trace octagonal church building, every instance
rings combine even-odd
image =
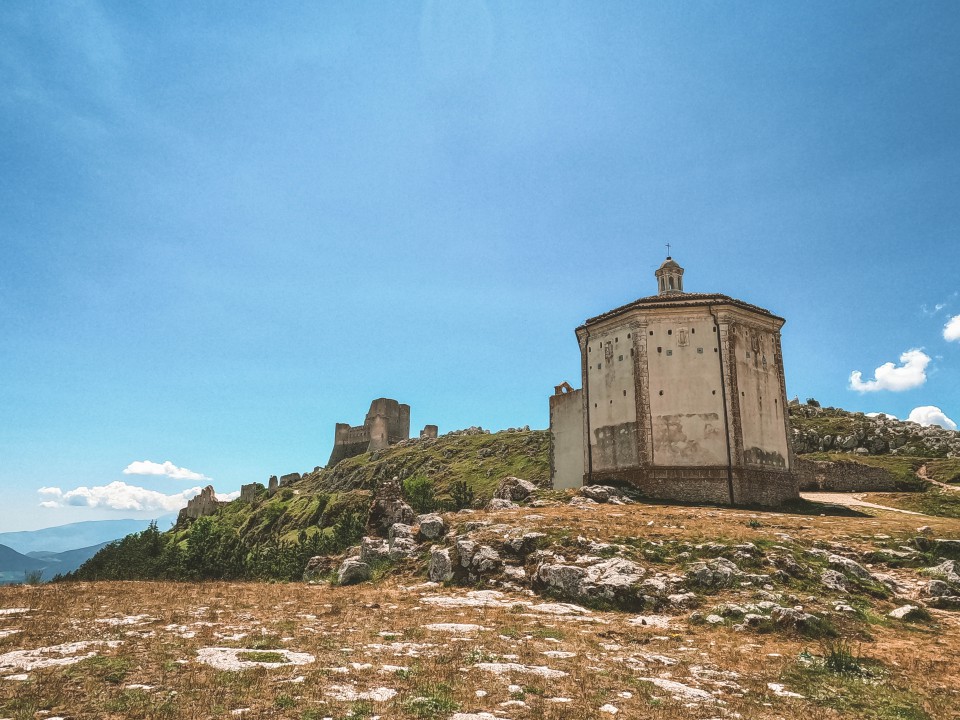
[[[647,496],[661,499],[739,505],[778,505],[799,495],[790,440],[780,332],[785,320],[764,309],[725,295],[684,292],[683,268],[669,256],[655,273],[658,292],[590,319],[575,330],[580,347],[582,388],[576,391],[567,383],[557,386],[550,401],[551,473],[556,489],[614,482],[633,485]]]

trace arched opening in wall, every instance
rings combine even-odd
[[[674,289],[674,282],[672,276],[669,280],[669,287],[671,290]]]

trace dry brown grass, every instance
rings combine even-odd
[[[115,640],[121,644],[87,648],[98,655],[75,664],[29,671],[27,681],[0,680],[0,718],[39,718],[44,713],[70,718],[233,718],[231,711],[247,708],[246,718],[449,717],[456,712],[490,712],[504,718],[610,718],[599,709],[608,703],[619,709],[617,717],[658,719],[732,717],[748,719],[872,717],[860,712],[830,710],[825,700],[781,698],[767,688],[772,681],[805,695],[814,687],[798,687],[799,655],[824,653],[820,642],[785,633],[737,632],[727,626],[691,625],[688,611],[673,617],[669,629],[629,624],[634,614],[595,611],[584,617],[540,614],[521,604],[543,601],[520,593],[506,594],[498,607],[443,607],[422,602],[425,595],[466,596],[466,588],[412,587],[423,579],[398,575],[379,584],[342,588],[293,584],[213,583],[92,583],[0,588],[0,608],[29,607],[27,615],[0,615],[0,628],[21,630],[0,638],[0,654],[80,641]],[[838,542],[855,549],[870,550],[876,534],[908,539],[918,524],[931,524],[940,536],[958,537],[959,521],[885,514],[881,517],[825,517],[667,506],[596,507],[591,509],[549,508],[498,513],[495,519],[559,534],[602,540],[623,537],[697,542],[715,540],[778,541],[784,533],[804,545]],[[935,611],[932,623],[906,625],[885,620],[890,601],[877,600],[865,617],[838,617],[837,624],[882,671],[882,682],[853,687],[844,679],[838,692],[877,692],[876,687],[892,687],[915,714],[873,714],[873,718],[956,718],[960,683],[960,625],[955,614]],[[314,655],[315,661],[305,665],[223,672],[198,661],[199,649],[230,646],[268,653],[281,649]],[[713,693],[721,704],[680,702],[640,677],[664,677]],[[567,676],[551,680],[515,672],[500,677],[476,667],[491,660],[563,670]],[[335,699],[330,690],[343,684],[361,692],[379,687],[398,691],[386,702]],[[443,633],[424,628],[430,623],[474,623],[488,629],[473,633]],[[705,599],[704,610],[721,601],[748,602],[752,591],[738,588]],[[111,625],[100,620],[146,615],[128,625]],[[544,651],[575,652],[573,657],[550,657]],[[653,654],[676,659],[676,665],[663,665]],[[396,649],[374,646],[405,642]],[[821,597],[809,604],[822,611]]]

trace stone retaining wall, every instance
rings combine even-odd
[[[797,468],[801,491],[856,492],[891,491],[896,489],[895,477],[885,469],[854,462],[812,461],[797,459]]]

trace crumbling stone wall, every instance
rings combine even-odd
[[[332,467],[342,460],[367,452],[381,450],[410,438],[410,406],[388,398],[379,398],[372,402],[362,426],[353,426],[343,423],[336,424],[334,445],[327,467]],[[437,437],[436,426],[427,425],[420,437]]]
[[[181,523],[188,519],[196,519],[200,517],[215,514],[223,506],[228,503],[217,500],[213,485],[207,485],[200,493],[189,501],[186,507],[179,511],[177,523]]]
[[[894,476],[885,469],[854,462],[813,461],[798,459],[797,464],[801,491],[853,492],[890,491],[897,489]]]
[[[255,482],[241,486],[240,495],[240,500],[246,502],[253,502],[261,491],[265,490],[265,486],[261,483]]]

